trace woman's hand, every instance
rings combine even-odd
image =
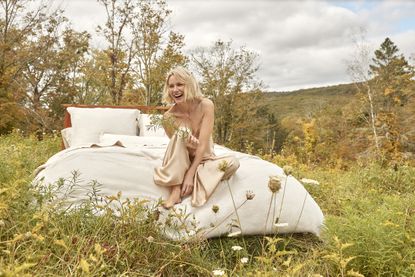
[[[184,178],[182,186],[181,194],[182,198],[184,196],[190,195],[192,193],[194,184],[193,182],[194,180],[194,173],[192,174],[191,172],[187,171]]]
[[[198,146],[199,145],[199,141],[196,137],[191,134],[189,134],[187,138],[186,145],[188,147],[192,149],[196,149]]]

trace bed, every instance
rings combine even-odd
[[[161,165],[164,153],[169,141],[162,128],[151,124],[151,113],[162,113],[166,107],[127,106],[121,107],[67,105],[63,132],[63,149],[54,155],[45,163],[36,169],[34,182],[38,186],[43,187],[60,182],[62,188],[60,197],[65,198],[68,205],[74,208],[90,197],[90,192],[98,186],[100,196],[118,195],[123,199],[142,199],[160,211],[160,221],[166,220],[173,214],[187,220],[187,228],[166,228],[166,235],[173,239],[187,239],[194,236],[209,237],[285,233],[310,233],[319,235],[324,223],[324,216],[319,206],[299,181],[278,166],[255,156],[235,151],[215,143],[215,155],[232,154],[239,158],[240,168],[230,180],[221,182],[207,203],[201,207],[192,207],[189,196],[169,210],[165,210],[158,204],[169,195],[168,188],[160,187],[154,184],[153,179],[154,167]]]

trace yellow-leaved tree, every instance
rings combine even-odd
[[[378,130],[381,153],[386,160],[399,160],[403,151],[402,144],[402,133],[401,114],[404,107],[414,95],[413,86],[415,74],[414,67],[410,65],[402,54],[399,54],[399,48],[387,37],[380,46],[374,53],[375,55],[370,66],[370,71],[373,77],[370,82],[374,92],[374,98],[373,102],[376,108],[376,113],[375,124]]]

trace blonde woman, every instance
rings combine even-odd
[[[171,189],[169,198],[163,202],[163,206],[168,209],[181,202],[182,197],[192,194],[192,206],[201,206],[206,202],[220,182],[231,177],[239,167],[239,161],[232,156],[215,156],[213,149],[214,144],[212,138],[214,123],[214,103],[202,95],[198,83],[191,73],[182,67],[177,67],[168,73],[165,83],[163,101],[173,105],[164,115],[164,128],[170,139],[163,161],[162,166],[155,169],[154,180],[157,185],[168,187]]]

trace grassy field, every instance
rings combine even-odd
[[[375,164],[363,165],[356,163],[346,171],[322,167],[310,168],[279,156],[268,158],[279,165],[292,165],[295,177],[317,179],[321,185],[308,185],[307,189],[321,207],[326,217],[326,225],[321,238],[306,234],[244,237],[186,241],[168,241],[162,234],[163,227],[153,209],[144,208],[143,202],[138,200],[120,203],[122,209],[118,217],[107,205],[97,207],[92,198],[77,210],[65,213],[53,199],[53,193],[42,193],[30,186],[33,170],[60,149],[60,137],[50,136],[39,142],[33,137],[24,137],[16,131],[9,135],[0,137],[0,276],[210,276],[214,275],[231,276],[415,276],[415,168],[403,165],[392,168],[383,168]],[[118,196],[112,196],[107,202],[118,201]],[[102,211],[100,216],[93,215],[96,208]]]

